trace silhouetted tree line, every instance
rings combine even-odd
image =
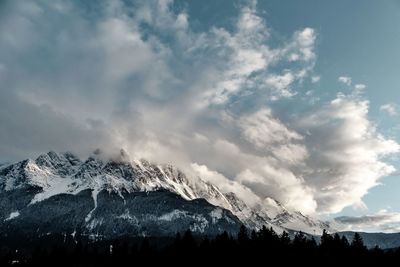
[[[126,238],[113,241],[85,242],[79,241],[75,242],[53,242],[50,246],[45,243],[39,244],[31,251],[26,250],[22,253],[16,249],[5,249],[3,245],[0,254],[0,266],[130,266],[138,266],[142,264],[171,264],[175,265],[224,264],[252,263],[264,266],[278,264],[301,264],[318,266],[351,264],[370,265],[382,265],[400,261],[400,249],[383,250],[379,248],[367,249],[360,235],[355,233],[353,239],[349,241],[346,237],[336,234],[332,235],[324,231],[318,242],[313,237],[300,232],[291,234],[284,232],[279,235],[271,228],[264,227],[258,231],[250,231],[243,226],[237,234],[232,236],[225,232],[212,238],[204,236],[194,236],[190,230],[183,233],[177,233],[175,238],[158,240],[146,238],[139,240]]]

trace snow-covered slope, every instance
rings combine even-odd
[[[230,211],[243,223],[251,228],[259,228],[264,225],[274,228],[278,233],[286,229],[303,231],[312,234],[320,234],[323,229],[329,229],[329,225],[305,216],[298,212],[289,211],[274,199],[268,199],[258,206],[250,207],[233,193],[229,192],[223,192],[210,183],[204,181],[198,177],[188,177],[178,169],[173,166],[152,164],[145,160],[130,160],[123,150],[117,159],[105,160],[96,152],[84,162],[71,153],[60,154],[53,152],[46,153],[33,160],[28,159],[14,164],[0,167],[0,192],[8,193],[25,191],[30,193],[24,197],[29,200],[28,206],[34,205],[54,197],[66,194],[76,196],[85,192],[90,192],[93,206],[85,216],[85,223],[93,223],[93,216],[99,208],[98,194],[104,191],[117,196],[126,203],[128,196],[141,192],[154,192],[162,190],[175,194],[187,201],[199,199],[204,199],[213,205]],[[183,211],[178,208],[167,214],[160,216],[160,220],[188,216],[187,211]],[[5,208],[2,218],[8,221],[18,218],[20,212],[14,208]],[[220,217],[220,209],[212,212],[212,220]],[[130,219],[129,212],[117,215]],[[11,203],[6,205],[16,205]]]

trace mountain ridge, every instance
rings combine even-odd
[[[212,206],[231,212],[238,220],[237,224],[242,223],[251,229],[259,229],[264,225],[272,228],[279,233],[285,230],[299,230],[312,234],[318,234],[324,229],[329,228],[329,224],[315,220],[298,212],[292,212],[286,209],[278,202],[271,199],[269,207],[251,207],[232,192],[223,192],[216,186],[197,177],[189,177],[177,168],[169,164],[154,164],[144,160],[130,160],[126,152],[122,150],[116,158],[110,159],[103,159],[99,150],[83,161],[70,152],[62,153],[50,152],[40,155],[34,160],[29,159],[5,166],[0,167],[0,192],[10,194],[14,192],[27,190],[22,198],[26,206],[32,206],[37,205],[54,197],[67,195],[78,196],[82,192],[89,191],[92,203],[92,209],[88,211],[84,220],[87,227],[93,219],[93,214],[97,214],[99,195],[106,192],[113,197],[119,197],[125,205],[127,200],[134,195],[145,192],[156,192],[165,190],[178,196],[187,202],[199,199],[205,199]],[[8,205],[15,206],[2,213],[1,218],[6,225],[19,218],[21,211],[15,207],[25,208],[9,202]],[[179,212],[178,208],[175,217],[188,215],[186,211]],[[232,220],[228,213],[225,219]],[[215,222],[211,215],[209,222]],[[122,214],[114,214],[113,216],[125,216]],[[165,218],[161,215],[157,217]],[[29,203],[25,203],[30,199]]]

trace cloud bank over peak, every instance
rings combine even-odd
[[[362,197],[384,177],[395,170],[384,158],[400,150],[399,144],[382,136],[368,117],[369,102],[361,96],[365,85],[356,84],[357,93],[341,94],[327,103],[316,101],[313,107],[296,113],[284,105],[300,105],[305,98],[316,99],[317,95],[300,95],[304,82],[317,83],[321,79],[313,70],[317,57],[315,45],[318,34],[314,29],[307,27],[294,32],[284,40],[275,40],[273,33],[260,13],[255,2],[240,5],[230,29],[214,25],[201,31],[193,30],[190,14],[172,1],[114,1],[94,2],[87,5],[73,1],[55,1],[24,2],[6,1],[0,21],[0,124],[0,149],[4,160],[20,159],[49,150],[73,150],[84,156],[98,147],[111,151],[123,148],[133,157],[174,164],[193,175],[198,175],[242,196],[251,204],[260,203],[267,197],[275,198],[288,207],[307,213],[335,213],[347,206],[362,205]],[[352,77],[342,76],[339,81],[350,86]]]

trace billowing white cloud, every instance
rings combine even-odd
[[[277,158],[281,160],[285,160],[289,163],[295,163],[302,162],[307,156],[307,149],[300,143],[303,137],[295,131],[288,128],[280,121],[272,115],[272,111],[270,109],[264,108],[252,114],[243,116],[238,120],[237,124],[241,131],[242,137],[253,145],[257,149],[264,152],[264,153],[269,152]]]
[[[257,147],[261,148],[265,148],[269,145],[278,143],[282,143],[284,144],[289,143],[293,140],[301,140],[302,136],[295,132],[289,129],[281,122],[272,115],[272,111],[270,109],[264,108],[249,116],[243,116],[239,121],[239,125],[242,130],[243,136]]]
[[[206,181],[210,182],[214,184],[223,191],[228,192],[233,192],[242,199],[244,199],[251,205],[255,205],[260,204],[261,199],[251,190],[247,187],[240,183],[236,181],[229,180],[224,176],[216,171],[209,170],[206,165],[200,165],[196,163],[192,163],[191,166],[194,172],[194,174],[200,177]]]
[[[316,37],[315,30],[311,28],[306,28],[302,30],[295,33],[293,43],[289,44],[284,53],[288,53],[289,60],[294,61],[300,61],[298,60],[309,61],[315,58],[314,48],[315,42]]]
[[[307,213],[312,213],[316,210],[317,205],[310,190],[301,178],[296,176],[288,166],[292,163],[285,164],[289,161],[284,158],[278,158],[274,155],[267,155],[275,150],[274,148],[266,149],[264,157],[253,153],[247,153],[236,145],[226,140],[217,140],[214,145],[216,157],[223,160],[223,167],[218,164],[214,167],[212,163],[207,163],[207,165],[217,169],[221,169],[221,172],[229,174],[231,172],[230,176],[234,176],[234,180],[244,185],[252,190],[257,195],[262,198],[271,197],[284,203],[288,208],[299,209]],[[288,159],[292,156],[297,157],[299,155],[288,155]],[[277,143],[276,147],[281,146]]]
[[[347,76],[341,76],[337,78],[339,79],[337,80],[341,83],[342,83],[348,86],[351,86],[352,82],[352,78]]]
[[[397,108],[395,104],[391,103],[386,103],[388,104],[385,104],[381,106],[380,107],[380,111],[383,112],[384,112],[390,115],[391,116],[395,116],[399,113],[397,113]]]
[[[300,126],[306,131],[305,140],[310,156],[307,161],[308,170],[304,175],[308,184],[316,189],[314,197],[319,204],[318,209],[324,212],[337,212],[346,206],[358,204],[362,205],[361,198],[367,193],[369,189],[376,185],[380,177],[385,176],[393,172],[395,168],[381,161],[383,157],[399,151],[400,147],[395,141],[386,139],[378,133],[374,124],[367,119],[369,103],[353,96],[339,95],[336,99],[318,110],[300,120]]]
[[[224,65],[220,75],[208,91],[205,92],[206,103],[223,104],[227,102],[231,97],[256,90],[263,90],[268,92],[267,97],[273,100],[286,97],[290,97],[295,94],[290,87],[296,82],[301,82],[312,68],[314,64],[315,56],[314,49],[316,36],[314,30],[310,28],[306,28],[300,31],[296,32],[288,43],[280,47],[272,49],[267,44],[270,34],[265,22],[257,13],[255,4],[242,8],[236,26],[236,30],[233,34],[222,28],[213,28],[213,35],[210,39],[216,41],[208,43],[221,48],[221,43],[224,43],[223,50],[218,53],[227,53],[229,57]],[[286,61],[300,63],[300,67],[293,65],[292,67],[286,68],[280,73],[269,71],[270,67]]]
[[[107,1],[101,5],[95,2],[85,6],[75,1],[55,1],[45,2],[8,2],[4,7],[7,11],[0,19],[0,125],[0,147],[2,160],[20,159],[49,150],[73,150],[85,156],[98,146],[108,150],[123,148],[135,157],[142,157],[153,161],[174,164],[188,172],[214,182],[224,189],[241,195],[251,204],[268,197],[275,198],[288,207],[308,213],[325,213],[336,212],[347,206],[362,203],[361,198],[384,176],[395,170],[383,158],[400,150],[395,141],[384,138],[368,118],[369,103],[356,94],[349,96],[340,95],[333,101],[316,105],[312,111],[301,109],[295,113],[288,105],[301,105],[301,84],[306,79],[316,83],[319,79],[312,75],[316,57],[315,42],[318,35],[313,28],[300,29],[281,42],[273,39],[273,33],[257,10],[255,1],[241,7],[231,29],[213,26],[202,31],[192,29],[190,14],[170,1],[160,0],[126,3],[122,1]],[[350,77],[340,77],[343,83],[351,85]],[[317,91],[305,97],[318,98]]]

